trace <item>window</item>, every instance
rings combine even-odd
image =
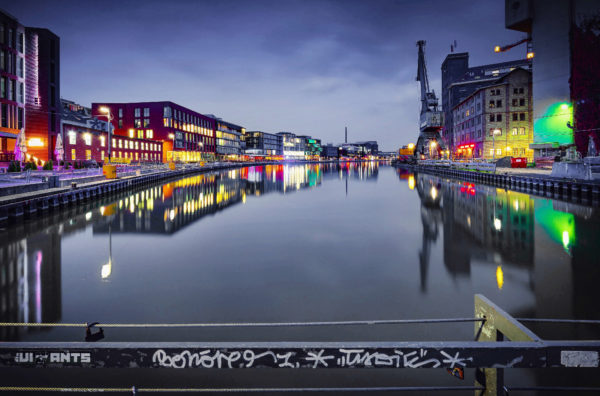
[[[520,99],[519,101],[519,105],[521,106],[525,106],[525,99]]]
[[[100,143],[101,147],[105,147],[105,138],[104,136],[100,136]]]
[[[478,112],[479,112],[481,108],[481,104],[479,103],[477,103],[476,106]]]
[[[497,100],[496,102],[496,106],[497,108],[501,108],[502,106],[502,100]]]
[[[116,146],[116,140],[114,137],[112,140],[112,148],[115,148]]]
[[[22,78],[23,78],[24,62],[24,58],[22,57],[18,57],[17,68],[17,75]]]
[[[494,154],[494,149],[492,149],[494,148],[490,149],[490,156],[493,156]]]
[[[495,108],[495,102],[494,100],[490,100],[489,103],[489,108]]]
[[[519,130],[519,135],[526,135],[526,129],[524,127],[520,127]]]
[[[23,108],[18,108],[18,129],[22,129],[23,127]]]
[[[150,109],[148,108],[144,108],[144,117],[149,117],[150,115]]]
[[[520,121],[525,121],[525,113],[520,113],[519,116]]]
[[[84,138],[85,144],[89,146],[90,145],[92,144],[92,138],[91,134],[87,133],[85,135],[84,133]]]
[[[490,122],[494,122],[495,120],[495,116],[494,114],[490,114],[489,119]]]
[[[76,144],[76,133],[72,131],[71,130],[68,134],[69,138],[69,144],[74,145]]]
[[[518,106],[518,102],[519,103],[518,99],[512,99],[512,106]]]
[[[147,130],[146,131],[146,138],[151,139],[153,138],[153,130],[149,129]]]
[[[90,160],[92,159],[91,150],[87,149],[89,150],[86,150],[86,160]]]
[[[482,134],[481,130],[478,130],[477,133],[477,137],[480,138],[481,138]]]
[[[496,120],[497,122],[501,122],[502,120],[502,114],[497,114],[496,116]]]
[[[76,160],[76,149],[71,149],[71,158],[72,160]]]
[[[5,77],[1,77],[0,80],[0,98],[6,98],[6,86],[7,80]]]
[[[137,128],[141,128],[141,120],[139,119],[135,119],[134,123],[134,127]]]
[[[124,120],[120,119],[118,121],[118,128],[123,128],[123,121]]]
[[[135,149],[138,150],[139,148],[139,146],[138,141],[135,141]]]
[[[497,150],[496,148],[496,155],[501,155],[502,153],[502,149],[498,148]]]
[[[512,121],[518,121],[518,113],[513,113],[512,116]]]
[[[169,106],[165,106],[163,109],[163,117],[166,118],[170,118],[172,115],[171,108]]]
[[[118,142],[118,147],[120,148],[124,147],[122,145],[123,140],[119,139]]]
[[[513,90],[513,94],[518,94],[518,88],[514,88]]]
[[[143,138],[144,132],[144,131],[140,129],[141,130],[137,130],[137,138],[141,138],[139,139]]]
[[[105,155],[104,151],[102,149],[101,154],[101,160],[104,161]]]
[[[118,110],[118,117],[121,118],[123,117],[123,110],[124,109],[120,108]]]
[[[146,127],[150,124],[150,120],[149,118],[145,118],[143,122],[143,126]]]
[[[24,84],[21,82],[19,82],[18,103],[24,103]]]
[[[512,131],[511,134],[513,135],[517,135],[518,131],[518,128],[514,127],[513,129],[512,127]]]
[[[140,108],[135,108],[134,111],[134,116],[136,117],[140,117]]]

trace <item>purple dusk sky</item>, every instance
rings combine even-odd
[[[343,142],[344,126],[348,126],[349,140],[379,140],[381,150],[390,151],[416,139],[418,133],[419,87],[415,80],[417,65],[417,39],[427,40],[426,54],[431,85],[441,97],[440,66],[453,40],[457,40],[459,52],[470,51],[470,66],[524,58],[526,48],[518,47],[504,54],[493,54],[493,46],[519,40],[522,34],[504,29],[504,0],[467,1],[423,0],[218,0],[171,1],[159,0],[131,1],[43,0],[0,0],[0,6],[27,26],[46,27],[61,37],[61,97],[86,105],[96,101],[124,102],[169,100],[203,113],[211,113],[252,130],[272,132],[289,131],[321,138],[325,142]]]

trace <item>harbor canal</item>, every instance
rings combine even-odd
[[[265,165],[196,175],[140,189],[75,208],[9,225],[0,231],[0,322],[129,323],[292,322],[473,317],[473,294],[483,294],[516,318],[600,319],[599,209],[503,189],[397,169],[375,162],[358,163]],[[300,328],[105,329],[105,341],[362,341],[473,340],[473,323],[446,324],[361,326]],[[82,341],[83,329],[53,328],[44,329],[0,328],[1,341]],[[591,325],[530,325],[544,339],[599,339],[600,327]],[[399,378],[427,384],[435,378],[455,385],[446,373],[416,374],[403,372],[352,374],[357,385],[371,384],[369,378],[397,383]],[[530,385],[552,380],[551,373],[541,371],[511,376]]]

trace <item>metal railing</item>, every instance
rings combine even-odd
[[[482,295],[475,295],[474,318],[371,320],[319,322],[251,323],[124,324],[108,323],[1,323],[0,326],[55,327],[86,327],[86,339],[91,341],[103,338],[103,327],[215,327],[324,326],[433,323],[470,322],[474,324],[475,341],[431,342],[167,342],[0,342],[0,368],[15,367],[48,368],[89,368],[238,369],[350,369],[403,369],[416,368],[447,369],[453,376],[464,378],[464,368],[475,368],[475,386],[387,387],[280,388],[94,388],[29,387],[1,386],[0,391],[55,391],[98,392],[105,391],[133,393],[144,392],[306,392],[396,391],[479,390],[483,396],[504,395],[514,391],[551,389],[555,390],[600,392],[600,388],[589,387],[530,387],[508,386],[504,384],[504,370],[516,368],[548,368],[552,367],[599,368],[600,341],[545,341]],[[588,324],[600,324],[600,321],[584,321]],[[528,321],[540,319],[522,319]]]

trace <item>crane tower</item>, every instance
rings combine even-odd
[[[417,142],[415,153],[416,156],[424,155],[437,157],[442,153],[447,153],[444,141],[441,139],[440,132],[443,126],[443,112],[438,109],[438,99],[433,90],[430,90],[425,60],[424,48],[426,42],[423,40],[417,41],[418,51],[418,67],[416,80],[420,82],[421,94],[420,133]]]

